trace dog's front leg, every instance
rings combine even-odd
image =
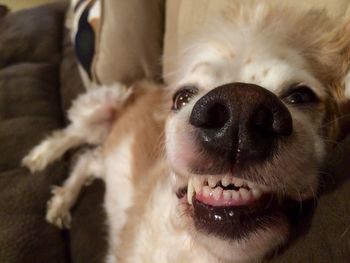
[[[81,189],[85,184],[90,183],[93,178],[104,178],[104,165],[101,148],[97,146],[97,148],[87,151],[81,155],[79,157],[70,174],[69,178],[64,183],[62,187],[54,186],[52,191],[53,197],[48,202],[48,207],[46,217],[47,221],[61,228],[70,228],[71,218],[70,210],[75,203],[79,195]]]
[[[51,163],[61,158],[64,153],[70,149],[85,143],[93,145],[101,145],[107,136],[109,132],[113,122],[118,115],[119,111],[124,105],[124,103],[132,93],[132,88],[128,88],[117,83],[110,86],[104,86],[92,91],[86,93],[79,96],[74,102],[68,113],[68,117],[71,122],[69,126],[62,130],[56,131],[50,136],[33,149],[30,152],[22,161],[22,165],[28,167],[32,173],[40,171],[44,169]]]
[[[60,158],[66,151],[83,143],[84,143],[84,139],[76,132],[74,132],[74,127],[71,125],[64,129],[56,131],[49,137],[31,150],[29,154],[22,159],[22,165],[28,167],[32,174],[33,173],[38,172],[44,169],[51,163],[55,161]]]

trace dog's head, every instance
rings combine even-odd
[[[317,194],[319,181],[318,172],[331,141],[336,141],[340,135],[340,121],[346,105],[344,79],[347,70],[350,41],[349,25],[344,22],[333,24],[324,13],[315,11],[301,13],[290,9],[259,4],[253,6],[239,5],[228,8],[217,23],[212,25],[213,30],[206,29],[185,51],[179,63],[179,74],[176,82],[172,83],[173,105],[166,126],[166,146],[167,156],[174,178],[174,186],[190,229],[196,243],[202,246],[220,260],[240,262],[259,258],[286,242],[296,221],[301,220],[300,208]]]

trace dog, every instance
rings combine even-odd
[[[109,251],[105,262],[257,262],[286,246],[298,223],[304,224],[301,209],[318,197],[320,181],[319,170],[330,148],[346,134],[343,122],[349,111],[345,81],[349,66],[350,32],[350,21],[331,21],[322,11],[312,10],[303,12],[268,2],[237,1],[226,8],[217,19],[186,44],[177,64],[178,68],[173,82],[166,85],[154,84],[147,81],[136,83],[130,88],[119,84],[90,91],[76,100],[69,112],[71,124],[63,130],[56,132],[33,149],[22,161],[33,173],[42,170],[50,163],[59,158],[70,148],[86,143],[96,146],[81,155],[63,186],[54,188],[46,216],[48,221],[60,227],[69,227],[71,217],[69,212],[84,184],[95,177],[104,179],[106,186],[104,205],[107,213]]]

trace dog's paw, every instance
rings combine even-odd
[[[46,145],[39,145],[32,149],[29,153],[29,154],[22,159],[22,166],[26,167],[33,173],[41,171],[49,164],[49,159],[45,156],[47,156],[48,149],[47,149]]]
[[[71,221],[72,220],[70,212],[71,205],[70,201],[65,193],[65,189],[61,187],[54,187],[52,191],[53,195],[53,197],[48,201],[47,206],[46,220],[50,223],[62,229],[66,228],[67,229],[71,228],[70,227]]]

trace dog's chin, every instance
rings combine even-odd
[[[272,251],[277,247],[281,246],[285,241],[289,231],[288,227],[281,219],[281,222],[275,221],[276,224],[264,229],[262,228],[250,233],[243,239],[237,240],[214,235],[202,230],[198,229],[194,231],[193,235],[195,242],[207,251],[215,258],[212,262],[242,262],[240,263],[254,262],[258,261],[271,251]]]
[[[311,202],[305,195],[305,201],[295,196],[280,196],[274,192],[272,187],[265,185],[260,185],[254,182],[238,178],[230,174],[216,175],[191,175],[187,180],[187,184],[183,183],[187,178],[175,172],[178,182],[183,181],[178,185],[176,193],[180,201],[181,213],[186,215],[195,241],[208,251],[216,258],[223,261],[246,262],[264,257],[283,245],[289,238],[291,229],[302,219],[303,203]]]

